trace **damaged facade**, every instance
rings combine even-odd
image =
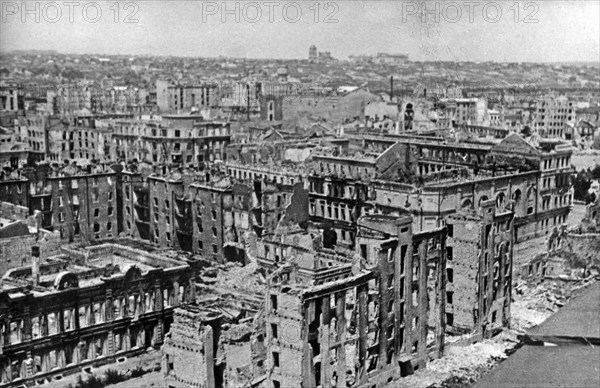
[[[66,242],[83,241],[91,241],[118,236],[117,199],[117,175],[115,171],[105,164],[91,165],[83,167],[73,164],[60,167],[56,165],[42,165],[35,169],[28,168],[4,177],[0,182],[0,192],[2,196],[2,200],[28,208],[31,216],[36,211],[41,212],[41,227],[51,231],[59,231],[61,240]]]
[[[103,244],[84,248],[72,246],[62,248],[64,253],[41,263],[38,250],[33,250],[33,265],[9,270],[2,278],[2,289],[0,293],[0,350],[2,366],[2,384],[29,385],[60,379],[65,375],[112,362],[144,352],[149,347],[159,347],[170,327],[174,307],[195,300],[194,276],[197,269],[195,263],[186,259],[175,259],[153,254],[125,245]]]
[[[446,321],[448,332],[456,334],[471,333],[476,337],[487,337],[509,325],[512,282],[514,215],[510,210],[498,211],[494,201],[483,201],[480,213],[459,213],[447,216],[446,223],[448,228],[446,282]]]
[[[396,214],[402,210],[409,210],[413,215],[415,229],[424,230],[441,225],[445,217],[461,209],[478,211],[483,201],[494,198],[500,207],[514,200],[516,242],[521,242],[547,234],[566,221],[573,200],[570,179],[572,173],[571,158],[572,151],[569,145],[554,141],[542,141],[537,148],[527,143],[517,134],[511,134],[497,144],[448,144],[440,140],[426,140],[408,136],[396,139],[376,138],[365,138],[360,141],[364,148],[376,152],[396,144],[405,144],[408,148],[406,157],[400,166],[388,169],[387,174],[372,174],[365,177],[372,182],[373,192],[371,198],[384,213]]]
[[[143,161],[149,163],[177,164],[188,167],[194,166],[198,167],[208,163],[226,159],[225,150],[231,139],[229,123],[216,121],[204,121],[202,115],[164,115],[161,120],[154,119],[142,120],[117,120],[109,125],[114,127],[110,146],[111,160],[117,160],[121,159]]]

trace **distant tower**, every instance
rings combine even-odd
[[[316,60],[317,58],[317,48],[315,45],[311,45],[309,49],[309,59],[312,60]]]
[[[280,68],[279,68],[277,72],[278,82],[283,83],[289,82],[288,81],[288,70],[287,66],[285,66]]]

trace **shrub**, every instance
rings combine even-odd
[[[105,385],[117,384],[126,380],[125,376],[121,375],[118,371],[111,369],[110,369],[105,372],[104,377],[104,381]]]

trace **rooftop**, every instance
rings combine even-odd
[[[35,286],[31,266],[10,269],[2,278],[2,291],[8,291],[11,297],[15,297],[27,290],[32,289],[33,295],[42,295],[59,291],[67,288],[80,287],[88,287],[102,283],[113,278],[124,278],[132,276],[139,276],[155,270],[162,270],[166,271],[187,266],[190,261],[182,257],[172,258],[164,254],[159,255],[140,249],[140,243],[129,243],[125,240],[119,240],[120,244],[106,243],[84,247],[73,245],[62,248],[63,254],[48,258],[47,262],[39,265],[39,282]]]

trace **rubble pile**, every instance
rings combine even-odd
[[[520,334],[542,323],[569,300],[597,279],[593,275],[580,279],[567,279],[547,280],[537,284],[529,284],[522,282],[515,287],[511,307],[511,329],[506,329],[496,336],[478,343],[466,346],[460,344],[470,341],[468,335],[446,337],[446,347],[442,358],[429,362],[426,369],[417,371],[412,375],[393,382],[389,387],[400,388],[465,388],[471,386],[484,374],[510,355],[518,344],[517,334]]]
[[[236,263],[219,264],[203,269],[197,279],[196,287],[199,292],[196,302],[205,307],[220,312],[231,319],[235,320],[252,317],[260,309],[266,289],[264,277],[256,271],[256,265],[242,266]]]
[[[451,345],[446,348],[442,358],[429,362],[426,369],[417,371],[413,374],[392,383],[389,387],[400,388],[438,388],[468,386],[476,381],[480,375],[489,370],[499,362],[507,357],[507,350],[511,349],[517,344],[516,335],[509,330],[494,338],[467,346]]]
[[[511,327],[520,332],[525,331],[532,327],[540,324],[565,304],[566,301],[578,293],[578,291],[586,287],[597,279],[593,276],[579,279],[569,278],[560,278],[553,280],[546,280],[536,285],[528,285],[523,282],[516,285],[514,295],[514,299],[511,305]]]
[[[216,286],[223,289],[236,290],[261,295],[265,292],[266,284],[264,277],[257,272],[256,271],[256,265],[241,266],[238,264],[228,263],[225,268],[219,270],[216,277],[217,281]]]

